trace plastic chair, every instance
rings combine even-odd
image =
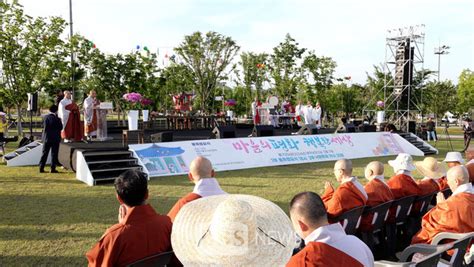
[[[390,216],[394,216],[394,221],[386,223],[385,228],[385,232],[387,248],[387,252],[389,256],[393,256],[395,253],[395,247],[397,243],[397,233],[399,229],[405,223],[413,205],[413,201],[415,200],[416,196],[407,196],[393,201],[390,210]]]
[[[372,223],[371,231],[366,232],[359,230],[361,234],[361,238],[363,241],[371,250],[374,254],[375,247],[374,249],[375,243],[375,235],[383,230],[383,228],[388,217],[389,211],[393,201],[389,201],[384,203],[383,203],[373,207],[366,207],[363,213],[362,217],[369,216],[371,213],[372,217],[373,215],[371,225]]]
[[[168,251],[170,252],[165,252],[150,256],[143,259],[137,261],[126,266],[129,267],[157,267],[166,266],[170,263],[171,259],[174,255],[174,251]]]
[[[431,202],[434,197],[438,192],[437,192],[422,196],[418,196],[413,203],[413,207],[410,214],[406,221],[405,225],[402,226],[404,234],[406,233],[404,240],[404,246],[408,246],[410,243],[410,238],[418,232],[421,228],[421,222],[422,218],[428,210]]]
[[[382,261],[376,261],[373,266],[384,267],[407,266],[430,267],[437,266],[441,258],[442,254],[452,248],[451,244],[440,245],[438,246],[434,245],[420,244],[416,244],[408,247],[401,253],[400,260],[399,262],[389,261],[384,260]],[[421,260],[417,262],[411,261],[412,257],[417,253],[425,254],[426,256]]]
[[[453,255],[450,258],[449,262],[442,259],[441,262],[448,265],[453,266],[474,266],[474,256],[471,250],[471,254],[465,255],[470,245],[474,238],[474,232],[466,233],[457,233],[441,232],[436,235],[433,239],[431,243],[433,245],[438,245],[444,241],[447,240],[451,241],[454,240],[452,243],[452,248],[454,251]]]
[[[362,214],[365,208],[365,206],[360,206],[347,211],[340,215],[336,217],[330,218],[331,223],[332,222],[340,222],[343,227],[346,233],[346,234],[355,235],[356,231],[358,228],[360,223],[361,217]]]

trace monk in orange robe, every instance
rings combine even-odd
[[[325,191],[322,197],[328,213],[332,218],[340,215],[345,212],[354,208],[366,205],[367,199],[367,195],[362,185],[358,182],[357,178],[352,176],[352,162],[348,159],[341,159],[336,162],[334,168],[334,172],[336,179],[341,185],[335,190],[329,181],[325,182]]]
[[[156,213],[152,206],[145,203],[148,197],[147,180],[146,174],[135,170],[129,170],[122,174],[115,180],[116,196],[121,205],[119,209],[118,223],[107,229],[105,233],[92,249],[86,253],[89,266],[125,266],[143,258],[168,251],[172,251],[171,238],[170,240],[172,225],[171,220],[166,216]],[[174,259],[172,265],[179,265],[178,260]]]
[[[474,190],[468,179],[468,172],[464,166],[455,166],[448,170],[447,175],[447,181],[449,186],[453,193],[449,198],[445,199],[443,193],[438,193],[437,198],[437,205],[423,216],[422,221],[422,229],[412,238],[412,244],[421,243],[425,243],[429,244],[436,235],[441,232],[462,233],[474,232]]]
[[[433,157],[427,157],[422,161],[415,162],[416,169],[425,177],[421,180],[417,182],[420,189],[422,195],[426,195],[434,193],[438,191],[445,186],[445,181],[441,180],[445,175],[446,171],[443,165],[439,162]]]
[[[345,233],[342,227],[339,223],[329,224],[325,207],[323,201],[316,193],[310,192],[302,192],[293,197],[290,204],[290,216],[294,229],[299,236],[304,239],[306,246],[296,254],[292,256],[286,267],[317,266],[374,266],[374,259],[371,251],[363,242],[356,237]]]
[[[207,158],[200,156],[192,161],[190,165],[190,170],[188,174],[188,179],[195,184],[194,190],[190,193],[178,200],[168,213],[168,217],[173,221],[182,207],[187,203],[200,198],[210,196],[222,194],[226,194],[226,192],[222,190],[218,182],[215,178],[215,173],[213,169],[212,164]]]
[[[390,189],[386,183],[384,179],[384,167],[382,163],[377,161],[373,161],[368,164],[365,170],[365,178],[369,181],[364,187],[365,190],[368,196],[368,199],[366,205],[370,207],[373,207],[392,200],[394,199],[393,195]],[[363,216],[361,221],[360,230],[363,232],[368,232],[372,230],[372,226],[373,214],[368,214]]]
[[[72,100],[72,94],[68,91],[64,91],[64,98],[59,102],[58,111],[58,116],[62,121],[63,125],[63,129],[61,133],[61,137],[63,138],[65,142],[76,141],[80,141],[83,139],[83,135],[82,126],[80,122],[80,113],[78,105]]]
[[[413,163],[411,155],[404,153],[400,153],[395,160],[390,160],[388,164],[394,168],[395,175],[390,178],[387,183],[393,193],[394,199],[398,199],[404,197],[414,195],[419,196],[421,195],[421,191],[418,185],[414,179],[411,172],[416,169]]]

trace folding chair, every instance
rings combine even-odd
[[[389,211],[393,201],[390,201],[383,203],[373,207],[366,207],[361,218],[372,215],[371,230],[365,232],[360,229],[361,238],[366,245],[370,248],[375,256],[375,245],[376,235],[383,232],[383,228],[388,217]],[[385,242],[381,242],[379,243],[385,244]],[[382,241],[382,238],[378,239]]]
[[[422,196],[418,196],[414,201],[412,210],[407,219],[407,223],[402,227],[405,234],[406,232],[404,246],[408,246],[410,242],[410,238],[418,232],[421,228],[421,222],[422,218],[428,210],[431,202],[434,197],[438,192],[437,192]]]
[[[155,255],[144,258],[128,265],[126,266],[129,267],[158,267],[167,266],[170,262],[173,256],[174,256],[174,252],[173,251],[169,251],[169,252],[160,253]]]
[[[439,245],[439,246],[423,244],[417,244],[407,247],[401,254],[399,262],[389,261],[384,260],[382,261],[376,261],[373,266],[382,267],[391,267],[406,266],[430,267],[437,266],[440,260],[443,253],[452,248],[452,244]],[[411,261],[413,257],[417,253],[426,254],[421,260],[417,262]]]
[[[360,223],[361,217],[362,214],[365,208],[365,206],[360,206],[347,211],[340,215],[336,217],[330,218],[331,223],[332,222],[340,222],[343,227],[346,233],[346,234],[355,235],[356,231],[358,228]]]
[[[450,260],[448,261],[441,259],[441,263],[453,266],[474,266],[474,259],[473,250],[468,256],[466,253],[474,238],[474,232],[466,233],[455,233],[441,232],[434,237],[431,243],[433,245],[438,245],[444,241],[447,240],[451,241],[454,240],[452,243],[452,248],[454,251],[451,256],[445,255]]]

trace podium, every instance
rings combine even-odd
[[[99,141],[103,141],[112,140],[112,137],[108,137],[107,126],[107,116],[108,110],[114,109],[113,108],[113,106],[111,102],[104,102],[100,103],[99,107],[95,109],[96,114],[97,118],[97,135],[96,139]]]

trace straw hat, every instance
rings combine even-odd
[[[173,224],[171,239],[174,252],[184,266],[284,266],[288,261],[296,244],[295,235],[288,217],[276,204],[259,197],[247,195],[219,195],[199,199],[186,204],[179,212]]]
[[[412,159],[411,155],[410,155],[406,153],[399,153],[395,160],[390,160],[388,161],[389,165],[393,167],[395,171],[402,170],[412,171],[416,169],[416,168],[413,163],[413,159]]]
[[[448,152],[444,161],[445,162],[458,162],[462,164],[464,163],[464,160],[460,152]]]
[[[422,161],[415,162],[415,165],[418,171],[426,177],[434,179],[437,179],[442,177],[445,175],[446,171],[443,165],[438,162],[435,158],[431,157],[427,157]]]

